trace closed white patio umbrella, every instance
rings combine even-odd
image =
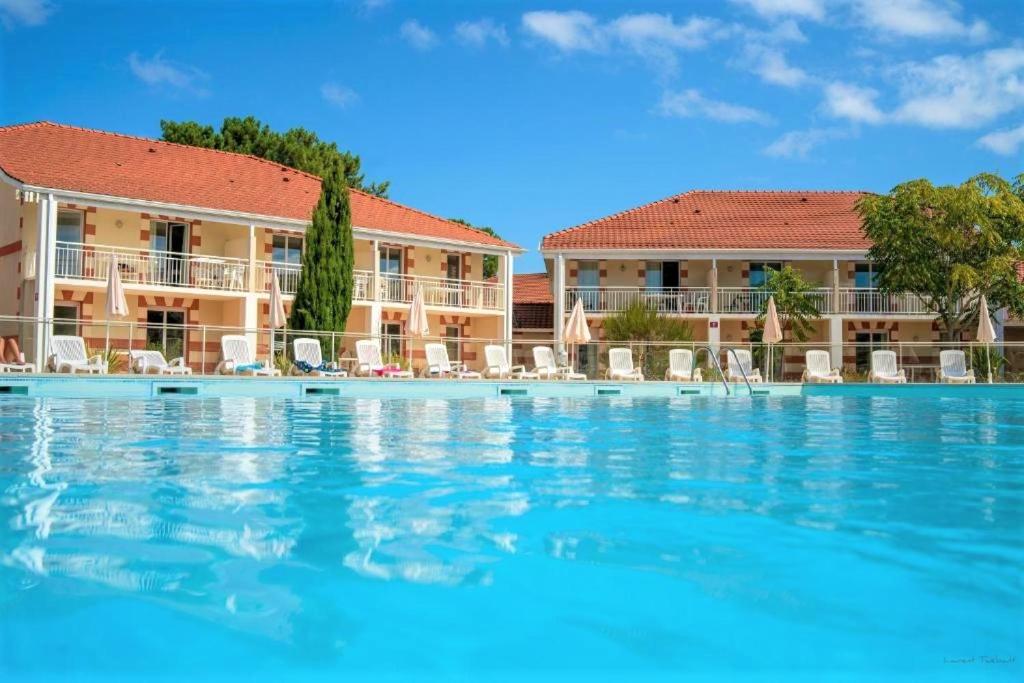
[[[280,289],[278,275],[275,269],[272,277],[269,307],[269,323],[271,330],[269,367],[274,368],[274,345],[275,335],[274,330],[285,327],[287,319],[285,312],[283,300]],[[287,346],[286,336],[285,338],[285,346]]]
[[[105,313],[106,317],[105,351],[109,351],[110,344],[109,339],[110,327],[109,323],[111,318],[122,318],[130,314],[123,286],[121,281],[116,254],[111,254],[108,272]],[[129,339],[129,348],[131,345],[131,339]]]
[[[591,342],[591,335],[585,314],[582,299],[577,297],[576,302],[563,330],[562,338],[564,343],[574,346],[578,344],[585,344]],[[574,370],[575,365],[571,364]]]
[[[986,344],[987,380],[989,384],[993,383],[989,345],[995,342],[995,332],[992,323],[986,298],[983,294],[980,299],[979,312],[979,327],[976,337],[977,341]]]
[[[407,335],[412,338],[418,338],[422,339],[428,336],[430,332],[427,318],[427,314],[421,288],[417,287],[410,306],[406,328]],[[409,362],[409,369],[412,370],[412,344],[410,339],[408,352]]]
[[[768,381],[772,382],[773,366],[772,344],[781,342],[783,337],[776,306],[773,295],[768,299],[765,321],[765,325],[762,337],[762,341],[768,344]]]

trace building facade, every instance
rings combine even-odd
[[[866,256],[869,246],[855,208],[860,192],[692,191],[544,236],[541,247],[552,280],[556,337],[577,298],[583,301],[595,339],[602,339],[602,320],[639,299],[667,315],[685,318],[692,327],[694,339],[716,348],[750,343],[756,317],[764,310],[767,295],[763,289],[768,273],[789,264],[817,287],[813,295],[820,317],[807,344],[831,350],[833,365],[854,372],[866,370],[871,348],[897,342],[938,342],[940,331],[923,301],[915,295],[886,296],[876,288],[876,270]],[[784,362],[795,373],[802,367],[803,358],[796,354]],[[932,358],[920,358],[921,365],[934,362]]]
[[[270,338],[255,331],[268,325],[270,286],[276,274],[288,309],[300,276],[304,236],[320,194],[319,178],[259,158],[50,123],[0,127],[0,316],[6,316],[0,335],[17,337],[31,360],[45,358],[49,334],[83,334],[92,348],[103,348],[96,323],[104,319],[106,280],[115,263],[127,294],[133,328],[112,330],[113,346],[156,346],[169,355],[184,355],[192,368],[211,368],[219,352],[218,332],[247,330],[265,352]],[[350,193],[355,251],[355,292],[346,334],[383,336],[389,352],[405,353],[401,337],[413,293],[420,288],[426,301],[432,337],[445,339],[454,355],[473,362],[478,352],[470,338],[506,339],[511,336],[511,281],[517,246],[468,227],[353,189]],[[498,273],[491,281],[484,277],[484,256],[497,257]],[[11,322],[14,316],[51,320],[53,324]]]

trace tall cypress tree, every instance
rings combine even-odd
[[[300,330],[343,331],[351,308],[354,284],[353,270],[354,250],[348,189],[345,183],[344,170],[337,164],[332,164],[323,176],[321,195],[310,225],[305,234],[305,245],[298,285],[289,321],[290,328]]]

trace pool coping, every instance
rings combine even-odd
[[[522,397],[611,398],[617,396],[643,398],[673,398],[703,396],[727,397],[722,383],[685,383],[664,381],[622,382],[599,380],[573,381],[405,379],[303,377],[164,376],[140,375],[76,376],[46,374],[0,373],[0,398],[85,398],[233,397],[309,398],[330,397],[368,398],[513,398]],[[904,397],[967,396],[979,398],[1024,398],[1024,384],[963,385],[917,384],[890,385],[862,383],[834,384],[767,383],[753,385],[755,397],[812,396],[873,396]],[[730,385],[732,397],[749,398],[750,394],[743,383]]]

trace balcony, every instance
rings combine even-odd
[[[142,250],[129,248],[66,242],[57,242],[55,256],[55,274],[57,278],[105,281],[108,277],[110,265],[116,261],[122,282],[125,286],[137,285],[183,287],[218,291],[243,292],[248,290],[248,266],[245,260],[183,253]]]
[[[838,313],[851,313],[865,315],[935,315],[928,308],[922,298],[915,294],[906,293],[896,295],[883,293],[871,288],[844,288],[839,290]]]
[[[735,314],[758,315],[764,311],[771,293],[761,288],[741,287],[719,287],[717,294],[717,312],[721,314]],[[819,314],[827,314],[832,312],[832,290],[828,288],[819,288],[810,292],[810,297],[815,304]]]
[[[294,295],[297,290],[301,266],[297,264],[289,264],[276,262],[260,261],[257,265],[257,291],[270,293],[273,276],[276,272],[281,293],[285,295]]]
[[[377,301],[393,304],[410,304],[417,287],[422,290],[424,301],[427,306],[466,309],[501,311],[504,307],[504,289],[502,285],[490,282],[483,282],[398,274],[380,274],[379,279],[379,290],[374,298],[373,273],[369,271],[354,271],[355,282],[354,299],[361,301]]]
[[[620,311],[639,301],[661,312],[680,314],[707,314],[710,309],[710,288],[669,288],[649,289],[642,287],[567,287],[565,291],[565,311],[571,310],[577,299],[583,300],[584,309],[589,313],[610,313]]]

